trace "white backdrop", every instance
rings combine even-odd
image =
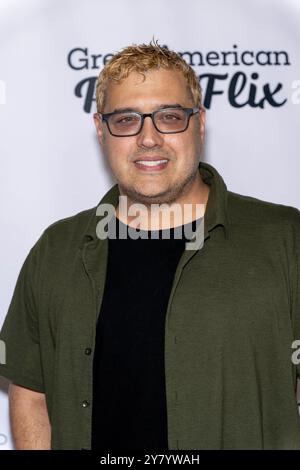
[[[207,106],[207,134],[205,160],[217,167],[230,190],[274,202],[300,207],[299,175],[300,31],[300,0],[153,0],[149,2],[137,0],[22,0],[0,0],[0,202],[1,206],[0,277],[0,327],[6,313],[20,268],[30,248],[50,223],[96,205],[114,181],[98,148],[92,117],[95,108],[93,83],[103,65],[106,56],[131,43],[149,42],[153,35],[163,44],[183,54],[199,75],[211,75],[201,79]],[[3,380],[0,384],[0,450],[12,448],[8,419],[6,384]],[[208,86],[213,81],[213,92],[223,92],[211,95]]]

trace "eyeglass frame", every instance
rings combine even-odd
[[[127,111],[128,112],[139,115],[141,118],[140,128],[137,133],[125,135],[120,135],[112,133],[108,121],[109,117],[113,115],[125,113],[126,111],[118,111],[104,114],[100,113],[95,113],[100,117],[103,122],[106,122],[108,130],[112,136],[119,137],[130,137],[138,135],[141,131],[143,127],[145,118],[147,117],[151,117],[152,122],[155,128],[159,133],[166,134],[172,134],[185,132],[188,128],[191,116],[195,115],[200,111],[200,107],[186,108],[180,106],[176,107],[172,107],[160,108],[156,110],[151,113],[141,113],[137,111]],[[166,132],[159,130],[156,125],[154,121],[154,117],[156,113],[157,113],[162,111],[166,109],[179,109],[185,111],[187,114],[187,122],[186,126],[183,130]]]

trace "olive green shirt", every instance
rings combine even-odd
[[[204,221],[204,245],[199,249],[184,251],[176,271],[167,308],[165,326],[165,370],[169,449],[300,449],[300,421],[296,398],[296,384],[300,366],[292,362],[293,341],[300,338],[300,213],[296,208],[267,202],[229,192],[222,178],[210,164],[200,162],[199,170],[205,183],[211,185]],[[105,281],[108,240],[100,240],[95,231],[100,218],[96,213],[97,206],[49,225],[30,251],[21,269],[0,337],[6,344],[6,364],[0,366],[0,374],[20,385],[45,394],[52,430],[52,449],[91,449],[91,432],[93,361],[97,317],[100,311]],[[117,205],[119,192],[115,184],[99,202]]]

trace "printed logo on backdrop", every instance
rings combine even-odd
[[[291,93],[291,89],[286,89],[282,83],[284,70],[292,65],[289,54],[286,50],[240,50],[235,43],[231,50],[211,51],[206,52],[198,51],[190,51],[178,52],[197,73],[203,92],[203,105],[208,109],[215,105],[220,97],[225,97],[229,105],[237,109],[248,107],[260,109],[265,109],[269,107],[280,108],[286,104]],[[91,113],[95,100],[95,86],[100,71],[113,55],[112,53],[92,53],[88,47],[74,47],[67,53],[67,64],[74,72],[80,76],[75,83],[74,92],[75,97],[81,100],[84,112]],[[295,90],[292,95],[292,102],[298,104],[300,100],[300,80],[294,80],[290,88]],[[266,78],[266,71],[271,67],[273,79]]]

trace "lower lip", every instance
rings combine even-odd
[[[135,166],[140,170],[146,172],[155,172],[164,170],[167,166],[168,165],[168,161],[164,162],[166,163],[160,163],[156,165],[147,166],[140,163],[134,162]]]

